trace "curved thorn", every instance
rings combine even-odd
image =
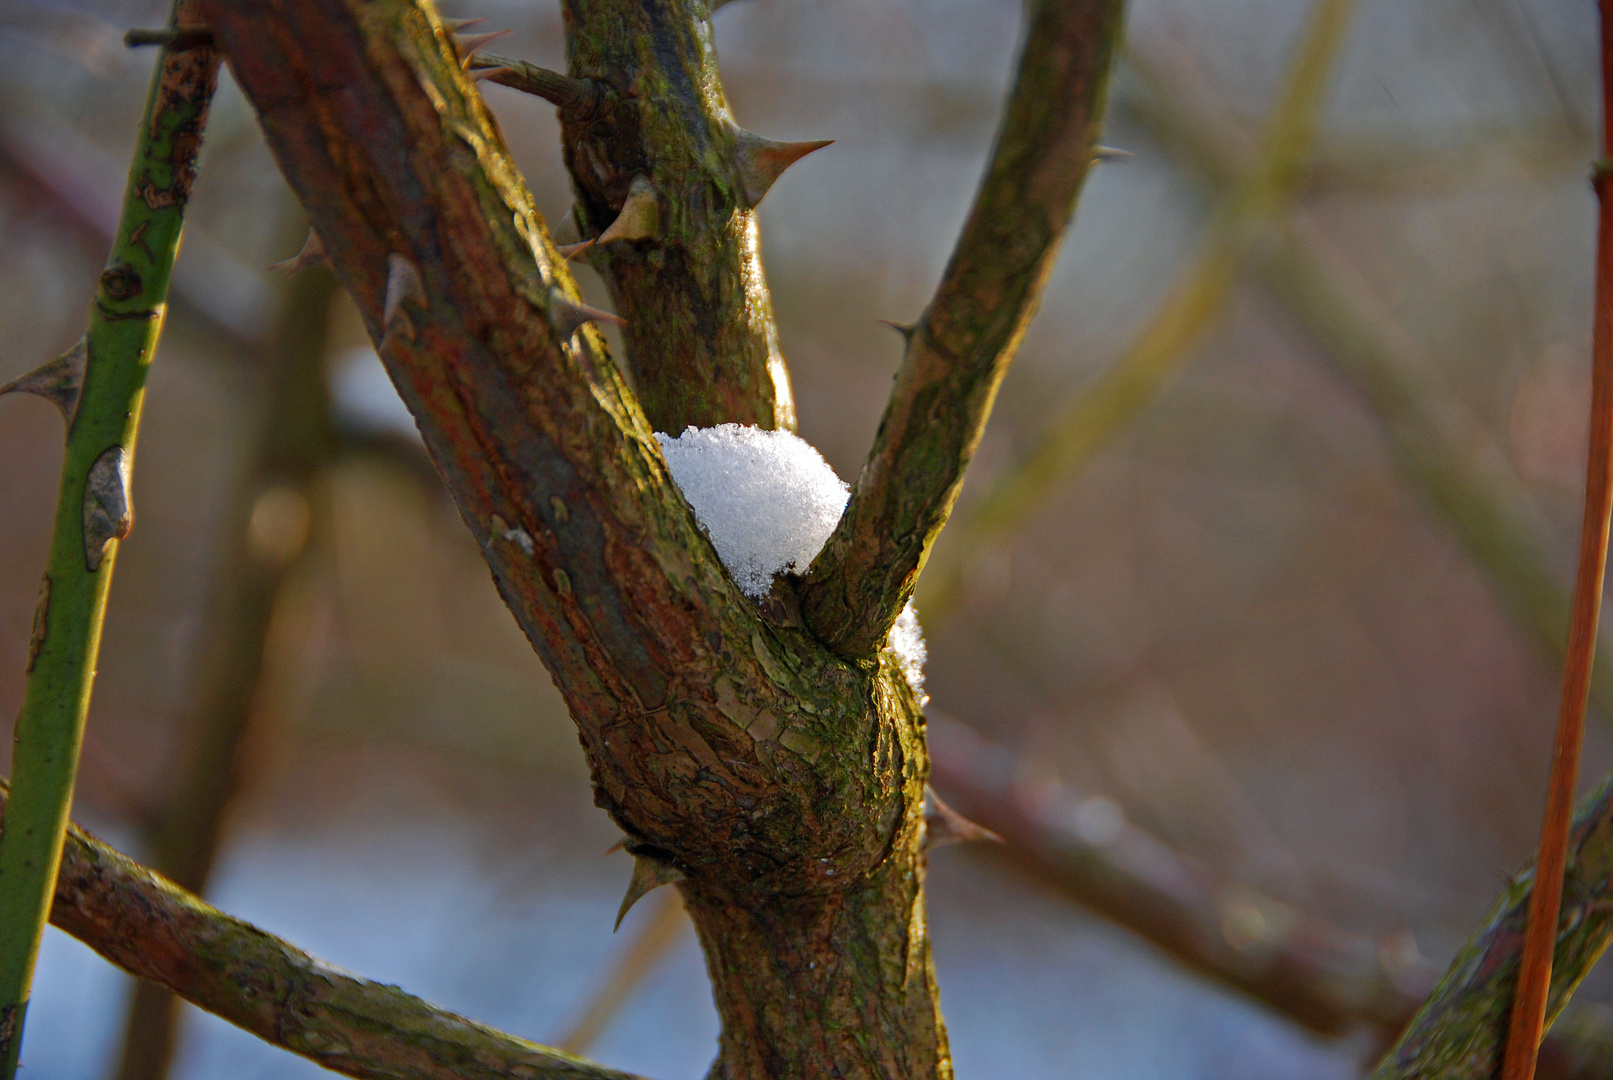
[[[321,241],[314,229],[310,227],[302,247],[294,256],[269,265],[268,269],[272,271],[283,271],[290,275],[317,264],[328,264],[328,260]]]
[[[900,334],[906,342],[911,340],[918,327],[917,323],[907,324],[882,318],[875,321],[894,330]]]
[[[787,142],[771,140],[741,128],[734,128],[735,150],[744,196],[749,207],[753,208],[758,205],[776,180],[788,167],[809,153],[831,144],[835,140],[822,140]]]
[[[469,71],[469,78],[474,83],[490,80],[498,82],[499,76],[509,74],[512,69],[506,67],[475,68]]]
[[[559,288],[551,288],[549,292],[549,320],[559,338],[563,341],[569,340],[583,324],[595,321],[611,323],[620,326],[626,326],[625,320],[614,314],[583,303],[573,301]]]
[[[617,241],[648,239],[658,236],[660,232],[659,200],[652,183],[644,175],[636,175],[631,182],[629,194],[615,220],[599,236],[595,242],[601,245]]]
[[[618,929],[624,917],[637,901],[657,887],[686,878],[683,872],[668,863],[645,855],[635,854],[633,874],[619,909],[613,930]]]
[[[584,253],[595,245],[597,241],[592,239],[569,244],[557,245],[556,248],[567,261],[571,261]]]
[[[34,394],[52,402],[62,413],[67,424],[70,428],[75,418],[82,390],[87,363],[87,337],[81,337],[71,348],[56,358],[0,386],[0,396],[13,392]]]
[[[1094,145],[1093,152],[1093,162],[1115,161],[1128,159],[1134,156],[1132,152],[1122,149],[1101,145]]]

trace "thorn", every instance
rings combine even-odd
[[[621,326],[626,326],[626,321],[614,314],[582,303],[572,301],[564,292],[557,288],[551,288],[549,292],[549,303],[548,316],[556,333],[563,342],[569,340],[583,324],[593,321],[606,322]]]
[[[318,235],[311,226],[301,248],[293,257],[270,264],[268,269],[272,271],[283,271],[289,275],[296,273],[313,265],[322,264],[328,265],[328,258]]]
[[[388,255],[388,278],[382,316],[383,336],[382,345],[383,349],[392,338],[394,330],[401,326],[405,337],[410,341],[414,338],[414,326],[403,306],[406,301],[412,301],[422,309],[430,306],[417,266],[404,255],[395,252]]]
[[[162,46],[177,51],[214,45],[215,40],[211,29],[204,25],[192,24],[158,28],[132,28],[126,32],[123,39],[126,46],[132,48],[146,46]]]
[[[469,77],[473,84],[488,80],[497,80],[498,76],[510,74],[513,69],[503,66],[496,67],[478,68],[469,71]]]
[[[0,395],[14,392],[34,394],[54,403],[62,413],[69,428],[73,425],[81,395],[87,363],[87,337],[81,337],[71,348],[56,358],[27,373],[0,385]]]
[[[926,783],[925,792],[925,836],[920,849],[926,851],[932,848],[954,843],[980,841],[1003,842],[998,834],[966,818],[941,800],[932,788]]]
[[[896,331],[907,341],[911,341],[918,328],[918,323],[907,324],[885,319],[877,319],[876,321]]]
[[[670,863],[644,855],[635,854],[633,874],[619,909],[614,929],[619,929],[621,921],[638,900],[660,886],[684,879],[686,875]]]
[[[1097,162],[1125,160],[1134,157],[1133,153],[1129,151],[1112,147],[1101,145],[1094,145],[1093,154],[1093,161]]]
[[[736,156],[747,205],[752,208],[757,206],[780,175],[791,165],[806,155],[830,144],[835,140],[788,142],[777,142],[737,127],[734,131]]]
[[[471,60],[481,48],[514,32],[512,28],[498,31],[470,34],[454,34],[454,42],[461,52],[461,67],[469,68]]]
[[[652,183],[644,175],[636,175],[631,182],[628,195],[615,220],[599,236],[595,242],[601,245],[617,241],[628,241],[654,238],[660,234],[659,201]]]
[[[443,23],[451,32],[456,34],[461,31],[488,21],[488,17],[444,19]]]
[[[574,244],[582,240],[576,220],[575,205],[572,205],[552,231],[551,236],[554,243],[558,245],[569,245]]]
[[[608,856],[625,849],[627,841],[625,837],[620,839],[605,851],[604,855]]]
[[[114,445],[103,452],[92,465],[87,475],[83,500],[83,531],[86,565],[90,572],[95,572],[103,562],[107,547],[112,540],[125,538],[132,530],[133,516],[129,498],[129,456],[122,445]]]
[[[581,242],[556,246],[556,250],[560,252],[567,261],[573,260],[597,244],[595,240],[586,240]]]

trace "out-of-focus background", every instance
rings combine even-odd
[[[1233,947],[1263,940],[1260,911],[1329,925],[1413,993],[1474,927],[1508,873],[1527,863],[1540,820],[1582,483],[1591,313],[1597,13],[1591,0],[1359,0],[1336,38],[1310,32],[1316,0],[1136,0],[1103,141],[1133,156],[1099,166],[920,596],[933,712],[973,728],[1020,784],[1061,794],[1067,827],[1096,847],[1133,825],[1235,892],[1283,905],[1217,907]],[[350,307],[321,268],[289,280],[263,267],[296,251],[305,225],[227,77],[214,109],[136,463],[137,528],[120,555],[74,815],[124,850],[159,862],[165,845],[202,850],[210,899],[329,960],[536,1041],[569,1040],[604,1062],[665,1080],[703,1076],[717,1033],[701,957],[675,906],[653,896],[610,933],[629,867],[591,793],[569,719],[428,466]],[[716,44],[738,122],[773,137],[837,140],[791,169],[761,206],[765,256],[805,436],[851,479],[873,434],[901,344],[877,319],[911,320],[924,306],[973,194],[1015,54],[1021,10],[1007,0],[742,0],[714,15]],[[959,1077],[1352,1078],[1379,1044],[1370,1030],[1330,1038],[1183,966],[1015,858],[1008,850],[953,846],[933,854],[929,906]],[[0,382],[71,345],[106,250],[154,52],[123,47],[122,30],[165,20],[151,0],[5,0],[0,18]],[[60,419],[43,401],[0,398],[0,715],[14,716],[59,469]],[[32,1080],[91,1080],[117,1072],[133,982],[52,929],[44,947],[23,1061]],[[198,1012],[184,1015],[175,1077],[302,1078],[320,1071]],[[487,82],[484,91],[551,224],[570,206],[552,107]],[[515,29],[495,51],[563,67],[558,5],[454,2],[444,12]],[[1613,763],[1613,685],[1598,690],[1587,750],[1587,783]],[[175,824],[221,774],[234,777],[214,841]],[[598,997],[628,955],[665,944],[612,1008]],[[1580,1001],[1613,1001],[1613,980],[1594,974]],[[216,702],[251,703],[222,735]]]

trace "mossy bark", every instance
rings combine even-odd
[[[564,157],[576,191],[575,219],[584,238],[597,237],[616,219],[636,177],[647,179],[659,206],[655,235],[597,245],[588,255],[603,276],[625,320],[626,359],[641,405],[655,430],[678,433],[690,424],[703,427],[730,422],[793,430],[796,417],[762,266],[756,214],[747,199],[735,142],[737,132],[719,75],[705,0],[565,0],[564,9],[569,75],[590,80],[601,90],[589,107],[561,109]]]

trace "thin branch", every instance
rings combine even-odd
[[[574,113],[581,121],[591,119],[604,102],[605,92],[598,82],[590,79],[578,79],[521,60],[478,51],[470,59],[468,67],[473,71],[485,71],[488,80],[513,89],[540,97],[561,109]]]
[[[75,349],[4,389],[28,389],[57,401],[67,422],[67,437],[49,559],[41,586],[27,662],[25,695],[14,733],[13,778],[17,792],[9,828],[0,832],[0,1078],[15,1076],[35,963],[62,849],[116,551],[133,526],[129,486],[146,378],[157,347],[173,266],[219,64],[217,51],[203,47],[159,53],[136,139],[116,237],[93,299],[88,327]],[[195,22],[199,0],[175,0],[174,23]]]
[[[1315,7],[1303,41],[1296,51],[1255,161],[1222,198],[1197,258],[1125,353],[1052,421],[1033,449],[995,481],[955,532],[943,558],[926,578],[920,607],[929,618],[943,617],[960,601],[963,578],[971,561],[1018,529],[1070,475],[1084,466],[1152,401],[1187,360],[1193,348],[1222,313],[1238,279],[1239,265],[1260,230],[1285,212],[1304,173],[1325,94],[1342,49],[1353,11],[1353,0],[1324,0]]]
[[[1520,966],[1534,877],[1532,868],[1517,876],[1494,905],[1480,927],[1454,959],[1431,996],[1372,1075],[1374,1080],[1490,1080],[1497,1075]],[[1546,1019],[1549,1026],[1613,937],[1613,777],[1609,775],[1579,805],[1571,830]]]
[[[1088,908],[1142,936],[1189,969],[1259,1000],[1277,1013],[1318,1033],[1337,1037],[1365,1024],[1390,1033],[1397,1032],[1415,1011],[1434,982],[1434,972],[1415,962],[1393,968],[1386,964],[1376,944],[1309,917],[1186,858],[1130,822],[1113,802],[1079,796],[1056,783],[1027,774],[1019,757],[979,737],[963,724],[931,711],[929,729],[934,785],[958,811],[1004,837],[1004,853]]]
[[[1124,0],[1040,0],[1028,6],[1023,51],[985,178],[936,294],[908,338],[907,352],[876,437],[837,529],[809,570],[801,601],[807,624],[820,639],[844,656],[866,656],[883,645],[950,510],[992,407],[995,393],[1039,300],[1091,163],[1105,105],[1109,74],[1123,24]]]
[[[437,1008],[395,986],[379,984],[345,972],[248,923],[225,914],[74,826],[69,824],[50,922],[131,974],[163,984],[184,999],[281,1048],[304,1057],[327,1069],[365,1080],[505,1080],[516,1075],[541,1080],[635,1080],[639,1078],[498,1031]],[[7,808],[10,788],[0,781],[0,819]]]
[[[1604,133],[1601,158],[1594,172],[1594,185],[1599,203],[1598,246],[1596,262],[1592,376],[1587,473],[1571,624],[1545,812],[1523,954],[1503,1065],[1503,1080],[1533,1080],[1549,993],[1574,794],[1577,787],[1588,695],[1597,641],[1613,504],[1613,0],[1601,0]]]
[[[632,935],[613,964],[610,972],[583,1009],[578,1019],[559,1041],[560,1048],[569,1053],[585,1054],[630,999],[638,987],[659,964],[691,927],[677,889],[661,889],[653,903],[653,911],[634,928]]]

